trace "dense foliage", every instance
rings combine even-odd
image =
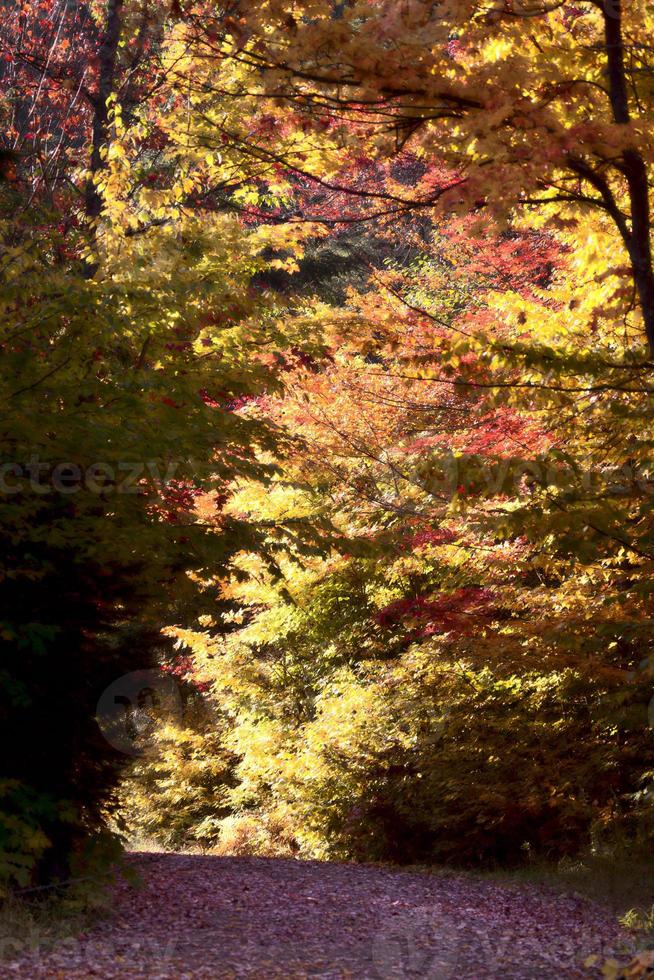
[[[175,104],[132,103],[108,92],[108,107],[98,101],[104,67],[92,58],[79,60],[73,46],[86,31],[118,73],[122,41],[109,53],[103,46],[99,11],[57,3],[3,10],[16,44],[3,69],[13,83],[4,90],[3,112],[18,152],[2,188],[2,521],[2,738],[11,747],[2,777],[3,876],[22,885],[70,873],[72,856],[83,858],[89,837],[102,832],[124,756],[104,740],[95,721],[96,705],[106,687],[126,672],[159,666],[167,650],[159,631],[170,615],[200,614],[215,608],[217,599],[204,586],[246,542],[269,554],[258,527],[220,514],[234,478],[264,478],[274,466],[262,456],[284,446],[273,425],[240,416],[238,404],[275,386],[279,353],[299,332],[280,325],[272,292],[254,286],[254,278],[268,265],[263,252],[276,247],[276,232],[244,226],[230,210],[183,209],[192,164],[180,162],[173,138],[178,122]],[[72,114],[70,77],[90,87],[80,114]],[[212,501],[210,516],[198,516],[197,506]],[[51,58],[46,71],[38,58]],[[104,141],[96,156],[95,139]]]
[[[22,885],[68,873],[112,820],[174,846],[192,842],[238,850],[371,859],[517,862],[534,853],[564,855],[615,836],[648,841],[651,834],[653,494],[651,352],[654,341],[654,282],[650,237],[652,77],[648,5],[586,2],[553,6],[359,2],[176,3],[168,10],[146,0],[79,3],[2,4],[2,310],[2,687],[1,732],[17,748],[2,780],[3,878]],[[153,752],[134,761],[118,790],[126,758],[104,740],[93,715],[102,693],[125,672],[157,667],[175,677],[184,711],[159,726]]]
[[[192,650],[199,683],[210,683],[221,711],[219,747],[238,759],[222,785],[233,810],[227,818],[188,823],[187,838],[261,850],[288,849],[311,855],[409,860],[516,861],[537,852],[556,857],[619,835],[647,840],[650,828],[648,774],[651,767],[648,564],[636,542],[630,554],[624,528],[647,530],[648,472],[625,467],[620,440],[611,459],[606,419],[623,416],[629,431],[647,429],[647,406],[607,385],[604,400],[592,393],[584,411],[598,419],[591,433],[580,427],[579,410],[539,366],[537,350],[522,346],[519,357],[531,356],[535,394],[514,387],[450,389],[456,347],[447,328],[461,324],[465,378],[491,378],[471,352],[471,323],[484,325],[494,310],[540,304],[545,320],[554,286],[551,241],[526,237],[476,243],[470,254],[440,235],[405,269],[388,264],[330,325],[340,333],[327,363],[298,367],[282,399],[267,399],[265,410],[302,436],[302,446],[273,492],[247,486],[231,502],[239,512],[268,519],[328,515],[348,539],[340,555],[301,564],[289,550],[279,580],[261,576],[254,555],[237,562],[252,578],[221,587],[241,608],[197,632],[175,629],[179,643]],[[159,771],[159,808],[142,805],[137,818],[146,833],[167,822],[179,786],[172,768]],[[497,374],[515,371],[508,328]],[[563,255],[558,257],[557,289],[567,289]],[[174,763],[183,782],[189,762],[177,756]],[[426,386],[435,371],[445,385]],[[453,246],[458,263],[443,260]]]

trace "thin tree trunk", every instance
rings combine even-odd
[[[107,142],[109,116],[107,101],[113,90],[121,31],[124,0],[108,0],[106,25],[98,54],[99,60],[99,71],[97,95],[94,104],[94,111],[92,129],[92,144],[90,162],[90,177],[86,187],[86,213],[91,218],[97,218],[102,209],[102,198],[98,191],[93,178],[103,166],[101,151]]]
[[[627,182],[629,195],[631,226],[629,233],[625,240],[629,252],[634,280],[640,303],[650,353],[654,356],[654,274],[651,245],[651,222],[647,166],[638,150],[630,149],[623,152],[623,162],[619,167]],[[605,0],[604,7],[605,42],[606,46],[609,93],[614,121],[621,125],[628,125],[631,120],[624,57],[624,44],[622,34],[622,13],[621,0]]]

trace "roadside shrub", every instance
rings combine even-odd
[[[279,760],[283,776],[275,791],[288,802],[303,852],[324,857],[411,862],[518,863],[535,854],[555,858],[576,853],[595,837],[617,826],[632,805],[631,795],[638,785],[643,759],[653,756],[644,691],[632,690],[629,701],[623,701],[624,728],[616,723],[616,707],[605,683],[581,677],[575,671],[506,675],[488,668],[474,670],[464,663],[438,661],[424,648],[410,650],[390,672],[343,672],[318,699],[316,717],[297,734],[294,752]]]

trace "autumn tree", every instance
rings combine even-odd
[[[570,368],[593,377],[600,369],[595,351],[581,352],[596,297],[589,295],[573,321],[567,303],[577,285],[569,251],[550,234],[480,235],[468,216],[430,231],[397,221],[385,231],[404,246],[360,280],[353,251],[353,284],[336,306],[317,296],[304,309],[326,341],[324,353],[288,364],[282,397],[263,398],[256,407],[299,437],[296,451],[284,461],[282,477],[263,492],[257,484],[242,486],[230,505],[273,526],[280,515],[317,524],[327,518],[343,535],[328,558],[304,558],[292,544],[278,555],[279,575],[264,574],[255,555],[236,556],[233,576],[214,587],[241,608],[174,632],[223,715],[211,735],[186,730],[162,732],[160,764],[139,772],[130,792],[130,811],[142,829],[160,836],[169,822],[187,839],[251,852],[403,860],[520,861],[530,854],[565,855],[617,833],[643,841],[649,832],[649,656],[651,502],[644,442],[650,433],[646,390],[621,391],[621,370],[603,366],[605,387],[570,382]],[[194,787],[197,738],[218,769],[215,819],[207,819],[207,784],[189,793],[184,823],[176,819],[174,762]],[[633,428],[642,433],[638,472],[624,464],[624,438]],[[531,343],[522,320],[524,311],[542,324],[541,346]],[[601,339],[615,337],[609,310],[596,327]],[[486,340],[491,330],[495,345],[492,364]]]
[[[180,50],[175,34],[176,16],[168,21],[157,4],[81,3],[3,4],[4,88],[0,104],[5,132],[16,151],[15,167],[0,187],[2,252],[0,263],[3,416],[0,500],[3,573],[0,587],[3,705],[0,720],[3,741],[14,748],[4,770],[1,790],[2,882],[23,886],[67,878],[95,856],[115,852],[106,829],[117,779],[127,757],[104,739],[95,718],[98,701],[106,687],[131,670],[171,666],[170,649],[160,632],[168,617],[198,616],[217,602],[202,583],[227,565],[233,552],[260,542],[262,559],[268,562],[274,532],[221,513],[234,479],[269,478],[284,438],[267,420],[244,417],[240,410],[249,400],[275,388],[282,349],[302,342],[303,327],[282,328],[274,295],[254,281],[268,268],[267,253],[299,248],[301,231],[245,226],[223,196],[217,209],[197,188],[239,186],[248,180],[233,155],[187,154],[176,141],[183,106],[164,82]]]
[[[651,96],[649,48],[650,16],[645,3],[626,7],[617,0],[570,4],[456,2],[436,5],[418,0],[397,3],[249,3],[243,0],[230,22],[231,36],[217,41],[205,37],[209,57],[231,57],[248,66],[275,104],[294,113],[305,133],[310,133],[314,155],[323,132],[359,156],[362,144],[374,153],[393,152],[399,146],[413,149],[429,164],[410,192],[393,185],[377,196],[377,205],[403,210],[410,207],[447,213],[473,207],[479,214],[503,220],[510,214],[530,223],[539,215],[566,228],[577,224],[585,214],[596,213],[600,224],[616,239],[614,269],[623,274],[625,261],[636,292],[642,326],[651,350],[654,340],[654,280],[650,240]],[[328,175],[311,168],[311,156],[282,142],[273,148],[243,131],[255,154],[274,159],[274,154],[328,184]]]
[[[589,3],[514,8],[454,2],[160,4],[137,0],[4,4],[1,118],[7,153],[2,184],[2,383],[7,408],[2,439],[3,622],[0,638],[6,652],[4,738],[21,746],[3,787],[4,877],[20,884],[67,875],[114,811],[121,760],[102,742],[93,718],[97,697],[117,673],[160,663],[214,710],[159,733],[160,754],[132,774],[141,827],[169,842],[221,841],[257,820],[256,847],[325,856],[518,860],[528,846],[550,854],[570,853],[599,833],[648,825],[647,693],[651,680],[652,458],[651,389],[642,337],[654,339],[648,188],[651,153],[647,10]],[[520,767],[520,799],[510,788]]]

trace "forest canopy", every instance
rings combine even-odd
[[[427,0],[156,2],[149,0],[0,2],[0,304],[1,736],[13,748],[0,779],[1,886],[21,890],[104,866],[133,834],[177,848],[192,844],[237,853],[478,865],[563,857],[617,839],[651,846],[654,757],[652,694],[654,267],[652,257],[653,11],[648,3]]]

